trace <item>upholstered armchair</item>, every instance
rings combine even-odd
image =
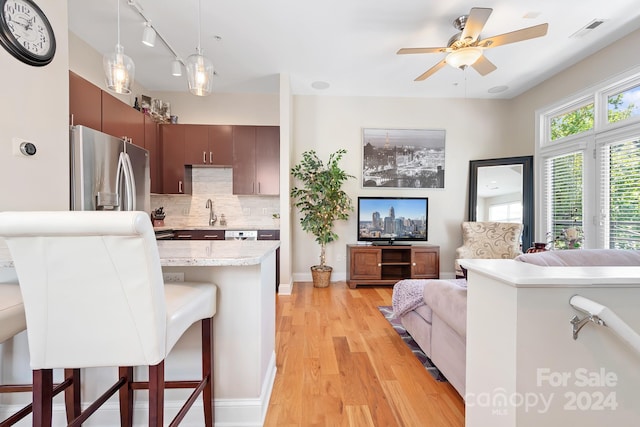
[[[458,261],[460,259],[512,259],[522,253],[520,241],[523,226],[519,223],[489,222],[463,222],[461,227],[462,229],[463,245],[456,249],[455,264],[456,277],[461,278],[466,276]]]

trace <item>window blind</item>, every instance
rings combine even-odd
[[[613,249],[640,249],[640,185],[640,137],[623,141],[606,144],[601,147],[600,183],[601,187],[602,224],[604,229],[604,246]]]
[[[572,227],[582,232],[583,208],[583,152],[574,152],[546,159],[546,182],[545,187],[547,191],[548,221],[547,228],[551,234],[547,240],[554,240],[555,247],[564,249],[565,242],[563,236],[566,230]]]

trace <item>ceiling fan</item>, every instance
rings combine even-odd
[[[470,65],[480,74],[484,76],[498,68],[483,55],[484,49],[495,47],[539,37],[546,35],[548,27],[548,23],[534,26],[480,40],[480,34],[492,12],[492,8],[481,8],[473,7],[468,15],[462,15],[453,21],[453,26],[460,31],[449,39],[447,47],[421,48],[403,48],[398,50],[397,54],[444,53],[448,53],[447,57],[415,79],[415,81],[422,81],[432,75],[446,64],[463,69]]]

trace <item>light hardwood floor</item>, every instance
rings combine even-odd
[[[277,295],[276,337],[277,373],[265,423],[266,427],[309,426],[371,426],[382,427],[405,426],[464,426],[464,402],[450,384],[435,381],[403,342],[376,307],[391,304],[392,287],[360,287],[350,290],[344,282],[336,282],[325,288],[313,288],[312,283],[295,283],[292,296]]]

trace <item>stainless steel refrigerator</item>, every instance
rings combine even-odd
[[[82,126],[72,126],[70,132],[71,210],[134,210],[150,212],[150,186],[149,155],[148,151],[122,139]]]

